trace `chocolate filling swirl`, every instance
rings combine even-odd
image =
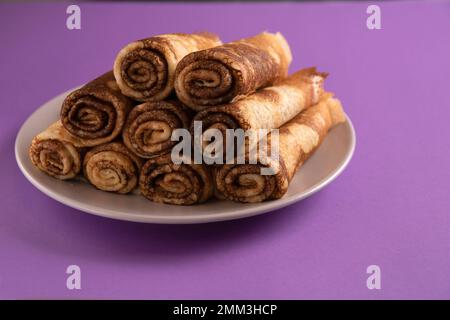
[[[134,97],[137,99],[142,100],[149,97],[155,96],[158,92],[162,91],[167,84],[168,72],[167,62],[164,56],[156,50],[145,49],[139,49],[137,50],[128,52],[122,59],[120,69],[122,79],[126,86],[131,89],[139,92],[142,97],[138,96]]]
[[[197,164],[176,164],[171,161],[169,154],[146,161],[141,171],[139,183],[141,194],[150,200],[155,202],[180,205],[190,205],[203,202],[210,198],[213,193],[213,183],[209,171],[205,166]]]
[[[68,95],[64,101],[62,106],[60,115],[62,123],[66,130],[76,137],[80,138],[85,146],[94,146],[112,141],[121,131],[125,122],[126,116],[133,105],[130,99],[122,95],[114,79],[112,72],[109,72]]]
[[[191,111],[183,106],[177,101],[162,101],[158,102],[148,102],[135,107],[128,116],[123,132],[123,141],[127,147],[141,157],[146,158],[150,158],[170,151],[176,141],[171,141],[172,132],[177,128],[188,128],[191,118]]]
[[[95,147],[88,152],[85,156],[83,163],[84,174],[90,183],[100,190],[125,194],[130,192],[137,186],[139,171],[143,161],[131,152],[120,142],[114,142]]]
[[[34,138],[29,149],[29,155],[32,162],[37,168],[51,176],[63,180],[74,178],[81,171],[81,160],[80,149],[74,146],[75,141],[66,133],[59,120]]]

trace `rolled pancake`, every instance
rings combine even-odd
[[[327,94],[317,105],[307,109],[285,124],[279,130],[279,156],[273,158],[269,157],[270,151],[264,156],[259,155],[256,164],[250,164],[247,155],[245,164],[226,164],[215,170],[215,185],[217,192],[227,199],[240,202],[260,202],[266,200],[281,198],[287,191],[290,182],[296,172],[321,144],[329,130],[334,126],[346,120],[340,101]],[[270,168],[273,174],[269,175],[261,175],[261,168]],[[268,144],[270,147],[271,135],[268,135]]]
[[[238,100],[254,92],[259,88],[271,85],[287,76],[288,68],[292,58],[288,43],[280,33],[273,34],[265,32],[256,36],[229,43],[216,47],[191,53],[181,60],[176,69],[175,82],[175,89],[179,99],[194,110],[199,111],[211,106],[233,102]]]
[[[169,152],[176,143],[175,141],[171,141],[171,137],[173,130],[181,128],[188,128],[192,117],[191,110],[182,105],[179,101],[172,100],[170,101],[147,102],[137,106],[129,113],[122,135],[124,143],[129,149],[139,156],[145,158],[150,158],[165,153]]]
[[[213,194],[213,183],[209,167],[202,164],[176,164],[172,162],[170,153],[155,158],[148,160],[144,165],[141,171],[139,183],[141,194],[150,200],[155,202],[162,203],[180,205],[190,205],[204,202],[210,198]]]
[[[119,193],[123,194],[128,193],[136,187],[138,182],[139,172],[143,162],[144,161],[129,150],[120,142],[113,142],[98,146],[88,151],[84,157],[83,166],[84,175],[90,183],[100,190]]]
[[[73,178],[81,171],[81,160],[82,148],[77,147],[74,145],[78,145],[78,141],[64,129],[60,121],[57,121],[50,126],[45,130],[39,134],[33,139],[29,149],[29,156],[34,166],[49,175],[58,179],[65,180]]]
[[[133,105],[132,100],[124,96],[120,91],[115,80],[112,72],[108,72],[68,95],[62,104],[60,116],[64,128],[82,141],[84,146],[94,146],[110,142],[120,134],[125,123],[126,117]]]

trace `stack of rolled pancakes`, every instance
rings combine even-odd
[[[321,144],[329,130],[346,119],[340,102],[323,88],[326,75],[312,67],[287,75],[292,58],[288,43],[280,33],[273,34],[265,32],[255,36],[223,44],[217,36],[209,33],[160,35],[133,42],[122,48],[114,61],[113,69],[69,94],[61,106],[60,119],[34,138],[29,149],[30,159],[35,166],[52,177],[63,180],[84,176],[96,189],[123,194],[139,190],[142,195],[155,202],[182,205],[202,203],[214,197],[241,202],[257,202],[281,198],[287,191],[289,185],[296,172]],[[224,132],[228,129],[266,129],[269,133],[266,140],[271,141],[270,129],[278,129],[278,158],[259,156],[256,162],[250,162],[245,156],[245,163],[229,163],[218,165],[172,162],[171,151],[177,142],[171,139],[173,130],[182,128],[193,131],[194,121],[201,121],[203,132],[213,128]],[[261,174],[261,168],[273,168],[273,175]]]

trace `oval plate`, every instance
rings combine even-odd
[[[115,219],[146,223],[183,224],[192,223],[201,223],[236,219],[260,214],[281,208],[301,200],[320,190],[335,179],[342,172],[349,162],[353,154],[355,146],[355,133],[351,120],[347,117],[347,122],[332,129],[320,147],[310,159],[306,162],[293,179],[287,193],[282,199],[253,204],[244,204],[228,201],[212,200],[203,204],[191,206],[177,206],[154,203],[137,194],[121,195],[101,191],[94,188],[86,182],[80,180],[62,181],[52,178],[34,167],[28,157],[28,149],[33,137],[58,119],[61,105],[64,99],[73,89],[58,96],[46,103],[33,113],[24,123],[18,133],[15,144],[15,156],[19,167],[27,179],[38,189],[48,196],[70,207],[96,215]]]

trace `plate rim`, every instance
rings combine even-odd
[[[258,215],[286,207],[294,203],[302,200],[314,194],[335,180],[344,170],[348,165],[354,154],[356,146],[356,132],[350,117],[345,112],[346,122],[344,125],[348,125],[350,132],[350,147],[343,160],[337,165],[335,170],[328,176],[311,187],[308,191],[285,198],[259,203],[259,205],[245,208],[230,212],[214,213],[198,215],[156,216],[150,214],[144,218],[142,215],[102,208],[61,195],[44,186],[33,177],[24,166],[20,158],[20,150],[19,140],[25,129],[35,114],[49,104],[74,90],[72,89],[59,94],[46,102],[32,112],[22,124],[17,132],[14,145],[15,151],[15,160],[20,170],[27,180],[36,188],[50,198],[76,210],[98,216],[111,219],[141,223],[166,224],[192,224],[207,223],[239,219]]]

